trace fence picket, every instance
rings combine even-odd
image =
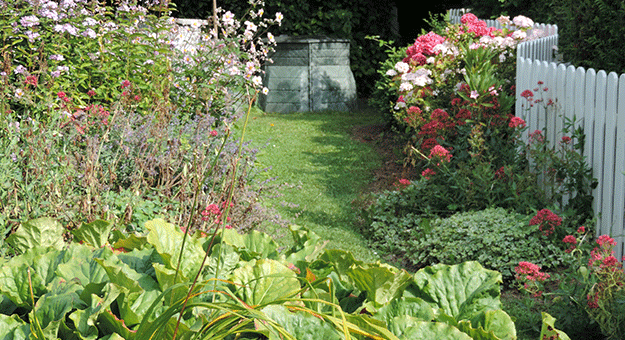
[[[603,141],[595,139],[593,154],[593,161],[592,165],[593,171],[593,175],[598,181],[598,186],[593,192],[593,209],[597,217],[597,229],[603,232],[601,210],[601,200],[599,199],[603,197],[603,189],[604,185],[603,176]],[[605,120],[606,91],[607,81],[607,75],[605,71],[601,70],[597,74],[596,88],[595,113],[595,120],[594,129],[592,133],[593,136],[604,136]]]

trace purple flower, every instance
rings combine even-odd
[[[27,16],[23,17],[20,20],[20,24],[25,27],[31,27],[39,25],[39,20],[36,16],[32,15]]]
[[[56,54],[52,54],[54,55],[50,55],[49,58],[51,60],[63,61],[65,60],[63,56],[64,55]]]

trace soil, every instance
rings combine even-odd
[[[371,145],[381,157],[382,161],[382,166],[374,171],[374,179],[364,191],[374,193],[394,189],[400,178],[411,179],[417,178],[418,172],[410,165],[404,166],[402,149],[404,145],[394,137],[395,133],[385,124],[380,125],[371,125],[357,126],[352,129],[352,138],[358,141]]]

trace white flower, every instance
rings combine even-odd
[[[90,37],[88,38],[95,39],[97,37],[96,33],[93,29],[89,28],[88,28],[81,34],[85,37]]]
[[[478,91],[472,90],[469,97],[473,99],[477,99],[479,96],[479,95]]]
[[[259,76],[256,76],[252,77],[252,82],[255,86],[259,86],[262,85],[262,78]]]
[[[502,64],[506,59],[505,53],[501,53],[499,56],[499,60]]]
[[[84,26],[94,26],[98,24],[98,21],[90,17],[89,17],[85,19],[82,24]]]
[[[13,72],[16,74],[21,74],[26,71],[26,68],[24,66],[20,65],[18,65],[14,70]]]
[[[402,92],[407,92],[412,90],[413,89],[413,85],[411,83],[407,82],[403,82],[400,84],[399,91]]]
[[[222,19],[223,22],[228,26],[232,26],[234,23],[234,14],[229,11],[227,11],[224,15]]]
[[[432,64],[435,63],[436,59],[434,57],[430,57],[426,59],[426,61],[428,64]]]
[[[397,75],[397,72],[393,69],[389,69],[386,73],[387,76],[393,77]]]
[[[15,90],[15,97],[19,99],[23,97],[24,93],[24,91],[20,88],[19,88]]]
[[[280,25],[283,18],[284,18],[282,13],[281,12],[277,12],[275,17],[275,21],[279,23]]]
[[[518,27],[523,28],[529,28],[533,27],[534,23],[530,18],[520,15],[518,16],[516,16],[513,20],[513,24]]]
[[[273,34],[269,32],[267,33],[267,37],[270,43],[275,43],[275,38]]]
[[[395,65],[395,69],[400,73],[404,73],[408,72],[410,68],[408,64],[404,62],[399,62]]]
[[[526,38],[527,36],[527,34],[523,31],[518,30],[513,32],[512,37],[513,39],[522,40]]]
[[[269,90],[267,87],[263,87],[262,92],[265,96],[266,95],[268,94]]]

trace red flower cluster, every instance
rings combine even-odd
[[[517,281],[524,282],[523,288],[537,297],[542,295],[541,284],[543,282],[550,278],[550,274],[541,272],[541,268],[535,264],[529,262],[523,261],[518,263],[520,264],[514,269],[516,273],[515,277]]]
[[[522,128],[526,126],[526,122],[521,118],[515,116],[510,119],[509,127],[512,128]]]
[[[409,63],[413,61],[420,66],[425,64],[428,56],[434,55],[438,54],[433,51],[434,47],[444,42],[445,38],[433,32],[428,33],[418,37],[413,45],[408,48],[407,53],[408,56],[402,61]]]
[[[530,226],[534,225],[538,225],[541,232],[546,236],[548,236],[554,232],[556,226],[560,226],[562,222],[562,218],[558,216],[548,209],[542,209],[531,219],[529,224]]]

